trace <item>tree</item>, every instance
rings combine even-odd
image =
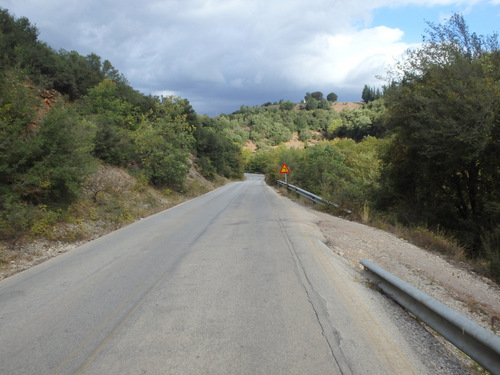
[[[241,178],[243,173],[243,162],[241,154],[241,148],[227,139],[222,135],[217,133],[214,128],[204,127],[200,127],[196,129],[195,136],[197,140],[196,148],[199,166],[203,175],[211,180],[218,174],[228,178]]]
[[[0,45],[2,49],[2,53],[0,55],[0,66],[4,68],[11,67],[19,63],[21,68],[25,68],[27,64],[26,57],[29,57],[29,51],[37,44],[38,32],[37,28],[31,25],[28,19],[24,17],[17,19],[10,15],[8,10],[0,8]],[[20,57],[24,58],[20,62]]]
[[[32,139],[31,152],[23,159],[28,161],[29,168],[19,181],[19,186],[23,191],[23,197],[35,203],[70,202],[80,194],[83,182],[88,175],[95,171],[97,164],[92,156],[93,144],[96,129],[95,125],[90,122],[80,118],[73,108],[60,104],[50,110]]]
[[[323,98],[323,94],[321,92],[317,91],[317,92],[310,93],[306,93],[305,98],[306,106],[305,104],[305,109],[309,111],[314,110],[319,108],[328,110],[332,107],[331,106],[329,101]]]
[[[331,108],[331,102],[325,99],[323,99],[319,101],[318,106],[319,109],[330,110]]]
[[[311,93],[311,95],[312,97],[317,100],[320,101],[324,99],[323,97],[323,93],[318,91]]]
[[[41,105],[40,100],[32,91],[23,84],[22,74],[15,72],[8,72],[5,76],[0,78],[0,174],[2,177],[0,180],[0,211],[5,208],[6,200],[20,200],[20,196],[14,187],[20,176],[26,169],[25,158],[30,153],[32,134],[34,129],[31,125],[36,117],[36,109]]]
[[[86,57],[82,56],[78,52],[74,51],[69,52],[61,49],[58,54],[58,66],[53,78],[53,87],[61,93],[66,95],[73,101],[87,94],[90,89],[97,85],[105,78],[101,71],[101,64],[100,57],[95,54],[90,54]]]
[[[306,104],[305,109],[309,111],[317,109],[319,106],[319,101],[311,96],[310,98],[306,99]]]
[[[500,85],[500,54],[495,37],[483,38],[469,32],[462,17],[455,14],[445,25],[430,25],[432,31],[421,49],[409,52],[408,59],[397,67],[403,72],[387,91],[388,114],[387,124],[395,133],[394,141],[386,158],[385,177],[391,200],[396,200],[404,209],[406,217],[453,231],[470,249],[469,255],[476,257],[482,255],[482,234],[494,232],[500,216],[500,174],[498,167],[500,152],[498,137],[500,130],[500,98],[498,94]]]
[[[327,99],[328,101],[334,103],[332,102],[336,102],[338,98],[337,94],[336,94],[332,92],[327,95]]]
[[[195,127],[188,122],[192,109],[187,100],[174,97],[168,97],[157,103],[152,115],[148,118],[143,118],[138,127],[131,135],[134,141],[140,164],[143,168],[145,174],[151,183],[158,186],[168,186],[181,191],[190,167],[189,157],[194,148],[195,140],[193,134]]]
[[[187,174],[189,170],[189,150],[191,149],[194,139],[184,116],[179,116],[173,122],[167,118],[162,118],[155,121],[146,120],[142,121],[137,130],[133,134],[141,164],[146,176],[152,184],[159,186],[168,186],[177,190],[181,190]]]
[[[104,72],[101,67],[100,57],[94,54],[90,54],[85,57],[74,51],[69,52],[62,50],[58,53],[44,43],[38,41],[38,31],[36,27],[31,25],[28,19],[24,18],[15,19],[5,10],[0,8],[0,44],[2,51],[0,58],[0,70],[11,68],[22,69],[33,84],[42,86],[47,89],[55,89],[72,100],[76,100],[86,94],[88,90],[104,79]]]
[[[368,103],[376,100],[382,97],[382,94],[379,88],[376,89],[368,86],[369,85],[365,85],[363,90],[362,93],[362,100],[366,103]]]

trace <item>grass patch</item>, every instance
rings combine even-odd
[[[450,256],[457,261],[462,261],[466,260],[465,253],[465,249],[457,240],[440,230],[434,231],[421,227],[410,228],[399,225],[396,225],[394,229],[394,233],[410,242],[411,243],[426,250],[439,253]]]

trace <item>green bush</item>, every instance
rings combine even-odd
[[[279,108],[284,111],[289,111],[293,109],[295,107],[295,103],[294,103],[290,101],[283,101],[282,103],[281,101]]]
[[[93,140],[95,133],[95,128],[93,124],[83,120],[68,106],[61,105],[53,108],[47,115],[40,126],[31,137],[25,139],[26,152],[15,161],[16,167],[12,182],[12,187],[14,191],[18,192],[23,200],[35,203],[48,203],[56,201],[68,202],[78,196],[81,191],[82,184],[86,177],[95,170],[97,164],[91,154],[93,147]]]
[[[69,107],[61,104],[51,109],[40,124],[34,123],[40,101],[32,91],[27,88],[18,80],[7,77],[3,80],[6,85],[0,89],[0,172],[2,176],[0,187],[5,194],[16,196],[19,200],[35,204],[51,202],[55,200],[64,201],[70,200],[78,195],[81,183],[87,174],[92,172],[95,164],[91,155],[95,128],[92,124],[82,119]]]
[[[188,129],[188,124],[181,118],[174,121],[170,121],[165,118],[154,121],[143,121],[134,135],[137,151],[145,174],[151,183],[158,186],[169,186],[178,190],[182,189],[183,184],[190,167],[189,164],[189,151],[194,140]]]

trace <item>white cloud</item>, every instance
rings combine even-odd
[[[294,62],[288,74],[293,77],[293,81],[304,87],[313,85],[319,81],[334,87],[347,87],[352,85],[353,77],[364,78],[366,83],[373,83],[375,75],[381,72],[387,64],[393,62],[395,57],[400,56],[409,46],[401,41],[403,34],[401,30],[384,27],[378,27],[344,34],[340,33],[335,35],[322,34],[316,37],[307,47],[308,53],[291,57]],[[300,67],[300,69],[293,68]]]

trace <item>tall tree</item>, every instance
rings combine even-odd
[[[500,58],[495,36],[485,38],[469,32],[462,16],[456,14],[444,25],[429,24],[431,30],[421,49],[409,52],[408,57],[398,68],[403,72],[387,92],[388,114],[387,123],[395,132],[396,136],[388,157],[385,172],[395,199],[406,208],[406,215],[436,226],[440,226],[454,231],[469,247],[471,256],[479,256],[482,250],[482,237],[485,232],[495,231],[500,218],[500,173],[498,169],[500,154],[498,135],[500,131]]]
[[[368,86],[369,85],[365,85],[362,92],[362,100],[366,103],[376,100],[382,97],[382,94],[379,88],[376,89]]]

